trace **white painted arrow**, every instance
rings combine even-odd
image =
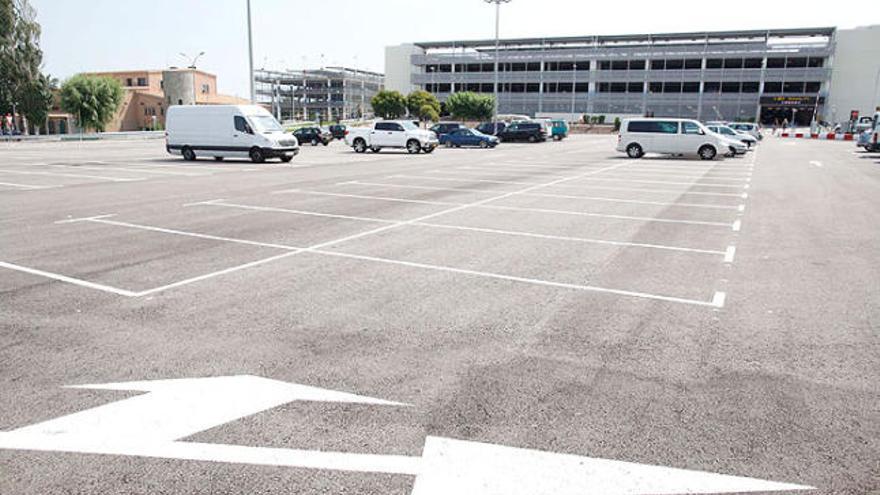
[[[412,495],[581,495],[698,494],[767,491],[803,490],[811,487],[702,472],[531,450],[427,436],[422,457],[346,453],[186,442],[179,440],[199,432],[293,401],[319,401],[401,406],[405,404],[250,376],[230,376],[209,378],[153,381],[77,386],[83,388],[144,391],[148,393],[0,434],[0,449],[36,450],[147,457],[364,472],[376,472],[416,476]]]

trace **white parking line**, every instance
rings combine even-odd
[[[11,263],[0,261],[0,268],[6,268],[12,270],[26,273],[69,283],[75,285],[128,297],[135,297],[139,294],[135,292],[106,285],[91,282],[84,280],[55,273],[41,270]]]
[[[694,195],[743,198],[744,196],[740,193],[704,192],[698,191],[665,190],[653,189],[633,188],[590,185],[558,185],[548,186],[551,187],[574,188],[579,190],[588,189],[659,193],[667,193],[683,195]],[[402,178],[439,181],[472,183],[475,182],[501,184],[521,185],[538,184],[540,183],[531,182],[500,180],[476,179],[466,179],[399,174],[388,176],[388,178]],[[394,186],[392,183],[386,185]]]
[[[682,182],[653,180],[606,178],[592,176],[581,179],[588,181],[603,181],[633,183],[676,185],[695,187],[738,188],[742,186],[737,185],[725,184],[690,182]],[[428,170],[427,173],[445,175],[461,175],[483,177],[493,173],[496,175],[516,175],[516,173],[506,173],[502,171],[496,172],[478,172],[472,173],[465,171],[455,171],[443,169]],[[565,178],[562,176],[544,176],[547,178]]]
[[[248,263],[139,292],[123,291],[110,287],[122,295],[137,297],[153,294],[217,276],[264,264],[304,252],[309,252],[320,255],[339,257],[369,261],[483,277],[530,284],[632,297],[678,303],[719,308],[723,307],[724,293],[715,291],[711,302],[654,294],[580,284],[574,284],[523,277],[423,263],[346,253],[337,251],[327,251],[317,247],[338,243],[340,241],[330,241],[307,248],[252,241],[134,224],[122,222],[112,222],[101,220],[91,220],[100,223],[109,223],[122,226],[177,235],[218,240],[228,242],[282,249],[289,252]],[[698,250],[678,248],[680,250],[711,254],[724,254],[716,251]],[[109,288],[104,285],[101,290]]]
[[[152,170],[140,168],[101,166],[91,166],[69,165],[52,165],[53,167],[79,169],[80,170],[94,170],[98,171],[105,170],[109,170],[129,172],[154,174],[176,176],[184,176],[193,177],[206,176],[211,174],[198,173],[176,172],[161,170]]]
[[[0,182],[0,186],[3,186],[17,188],[24,190],[36,190],[49,189],[62,187],[64,186],[58,185],[31,185],[14,183],[6,182]]]
[[[724,254],[724,262],[728,263],[732,263],[734,259],[736,249],[735,246],[730,245],[732,246],[728,246]]]
[[[28,171],[16,170],[0,169],[0,174],[6,173],[10,174],[29,175],[37,175],[59,177],[69,177],[90,179],[111,181],[112,182],[128,182],[144,180],[143,178],[122,178],[91,175],[77,174],[70,174],[50,172]]]
[[[742,182],[747,181],[747,177],[720,177],[700,175],[684,175],[656,173],[656,174],[622,170],[614,170],[614,175],[605,174],[603,177],[623,178],[635,177],[633,178],[661,178],[684,179],[693,179],[700,180],[707,179],[721,181],[737,181]],[[456,167],[457,170],[491,171],[496,172],[510,172],[509,168],[500,169],[483,166],[469,166]]]
[[[739,206],[731,205],[721,205],[698,203],[661,202],[590,196],[541,193],[524,193],[520,196],[529,197],[554,198],[561,199],[580,199],[594,201],[610,202],[656,206],[697,208],[731,210],[739,210]],[[453,205],[461,203],[420,200],[384,196],[338,193],[298,189],[289,189],[272,192],[272,194],[287,194],[298,193],[302,194],[361,199],[389,201],[408,203],[439,205]],[[490,190],[444,188],[425,186],[411,186],[418,189],[433,190],[446,190],[489,193],[495,193],[498,191]],[[351,181],[338,184],[369,185],[372,183],[363,183],[356,181]]]
[[[733,231],[740,231],[741,227],[741,221],[742,220],[738,219],[734,221],[731,227]]]

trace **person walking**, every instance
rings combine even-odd
[[[772,135],[777,136],[778,134],[779,121],[778,118],[775,118],[773,122],[772,129]]]
[[[785,133],[787,132],[789,124],[789,122],[787,118],[784,118],[782,124],[782,132]]]

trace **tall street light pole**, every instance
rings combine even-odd
[[[494,73],[494,97],[493,120],[494,134],[497,134],[498,130],[499,85],[499,57],[500,9],[500,5],[503,3],[508,3],[512,0],[483,0],[487,3],[494,3],[496,6],[495,33],[495,50]]]
[[[576,100],[576,85],[577,67],[577,63],[573,63],[573,71],[572,75],[573,79],[572,84],[572,92],[571,109],[572,119],[574,119]]]
[[[252,32],[251,11],[251,0],[247,0],[247,23],[249,59],[249,71],[250,93],[250,98],[251,104],[255,104],[255,82],[254,77],[253,54]]]

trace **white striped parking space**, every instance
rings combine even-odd
[[[84,179],[92,181],[123,182],[128,182],[144,180],[144,177],[127,178],[103,175],[84,174],[80,174],[57,172],[35,171],[29,170],[20,170],[0,169],[0,177],[4,174],[17,175],[27,175],[38,176],[59,177]]]
[[[714,183],[705,183],[696,181],[692,182],[684,182],[640,179],[614,178],[608,178],[597,176],[592,176],[579,180],[588,181],[603,181],[620,182],[644,184],[651,184],[674,185],[703,187],[726,188],[739,188],[743,186],[738,185]],[[486,172],[454,171],[443,169],[427,170],[429,174],[484,177],[494,175],[498,176],[523,175],[513,172],[496,171]],[[553,179],[564,178],[564,176],[551,176],[543,175],[540,177]]]

